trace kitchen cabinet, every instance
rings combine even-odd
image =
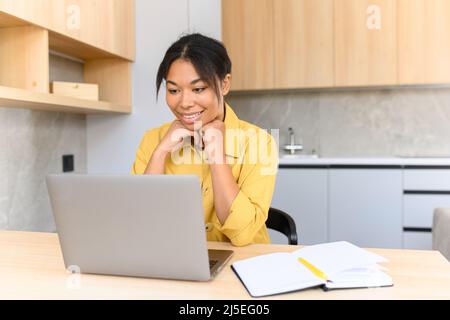
[[[398,75],[400,84],[410,84],[425,83],[425,66],[426,62],[425,53],[425,2],[429,0],[398,0]]]
[[[441,165],[411,165],[405,164],[373,165],[354,164],[333,164],[309,165],[281,164],[277,178],[272,206],[283,210],[290,214],[296,222],[301,244],[312,244],[331,241],[345,240],[366,247],[381,247],[432,250],[432,223],[434,210],[439,207],[450,208],[450,171],[448,163],[443,161]],[[272,240],[276,243],[287,243],[286,237],[276,232],[271,232]]]
[[[404,248],[413,249],[432,249],[432,233],[433,213],[436,208],[446,208],[450,207],[450,169],[424,168],[407,168],[404,170],[403,187],[403,244]]]
[[[280,168],[276,180],[276,185],[271,206],[284,211],[290,215],[294,220],[297,226],[298,240],[299,244],[306,244],[308,245],[322,243],[327,241],[327,201],[328,193],[327,191],[328,177],[327,169],[309,169]],[[280,233],[269,230],[272,242],[287,244],[287,238]]]
[[[397,29],[396,0],[335,0],[335,86],[348,86],[397,85]]]
[[[223,0],[223,41],[229,50],[234,65],[233,70],[234,78],[232,90],[280,89],[397,85],[410,84],[429,84],[450,83],[450,0],[302,0],[265,1],[245,0]]]
[[[425,83],[446,83],[450,82],[450,1],[446,0],[426,0],[425,9],[425,28],[426,32],[425,39],[425,59],[426,63],[425,70]]]
[[[345,240],[362,247],[402,248],[402,169],[379,169],[330,169],[329,174],[329,241],[336,241]]]
[[[274,87],[274,65],[273,34],[274,30],[273,25],[273,0],[226,0],[222,2],[222,39],[226,45],[228,52],[233,64],[232,69],[233,80],[232,87],[235,90],[270,89]]]
[[[403,249],[420,250],[432,250],[432,233],[430,232],[419,232],[409,231],[403,233]]]
[[[399,84],[419,84],[446,83],[450,82],[450,1],[446,0],[398,0],[399,44],[398,43],[399,56],[398,60],[399,64]]]
[[[282,1],[274,1],[274,26],[275,88],[324,87],[334,86],[334,28],[333,24],[334,18],[334,0],[284,0]]]
[[[130,61],[134,59],[135,52],[134,43],[134,0],[128,0],[6,0],[0,0],[0,11],[5,13],[63,36],[72,38],[89,45]],[[54,46],[59,46],[56,37]]]

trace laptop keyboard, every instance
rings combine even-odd
[[[217,264],[219,260],[209,260],[209,265],[211,270],[216,264]]]

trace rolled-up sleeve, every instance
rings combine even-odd
[[[278,164],[278,147],[272,136],[268,134],[268,138],[266,143],[268,155],[262,161],[260,152],[257,163],[249,163],[249,157],[245,156],[246,160],[242,165],[242,169],[237,183],[241,189],[233,201],[229,211],[229,215],[222,226],[218,221],[216,226],[222,233],[228,237],[233,245],[240,246],[244,246],[253,243],[264,227],[268,216],[268,211],[270,207],[274,190]],[[248,152],[246,147],[246,153]]]

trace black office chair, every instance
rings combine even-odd
[[[282,233],[288,238],[289,245],[297,245],[298,243],[297,232],[295,223],[291,216],[285,212],[281,210],[275,208],[269,207],[268,218],[266,224],[267,228],[273,229]]]

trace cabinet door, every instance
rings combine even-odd
[[[329,178],[329,215],[330,241],[346,240],[359,246],[366,247],[401,248],[402,244],[402,173],[400,169],[330,169]]]
[[[274,26],[275,84],[276,88],[323,87],[330,87],[334,85],[334,28],[333,24],[334,18],[334,0],[285,0],[281,1],[274,1]]]
[[[232,90],[270,89],[274,87],[274,69],[273,36],[273,0],[222,0],[222,38],[232,61]]]
[[[425,2],[429,0],[398,0],[397,8],[398,12],[398,75],[400,84],[416,84],[425,82],[425,25]]]
[[[398,12],[399,20],[398,29],[399,56],[398,60],[399,66],[399,84],[447,83],[450,82],[450,1],[446,0],[398,0]]]
[[[403,249],[424,250],[432,250],[432,233],[430,232],[416,232],[407,231],[403,232]]]
[[[76,39],[80,41],[131,60],[134,59],[134,0],[31,0],[0,0],[0,10],[63,35]]]
[[[284,211],[290,215],[295,220],[299,239],[299,244],[313,244],[322,243],[327,241],[327,169],[297,169],[283,168],[278,171],[275,190],[271,206]],[[280,233],[269,230],[271,237],[272,243],[287,243],[287,238]]]
[[[397,83],[397,42],[396,35],[397,31],[396,0],[335,0],[335,85],[340,86],[392,85]]]
[[[450,1],[446,0],[426,0],[425,7],[425,28],[426,32],[425,45],[425,59],[426,63],[425,74],[425,83],[446,83],[450,82]]]

